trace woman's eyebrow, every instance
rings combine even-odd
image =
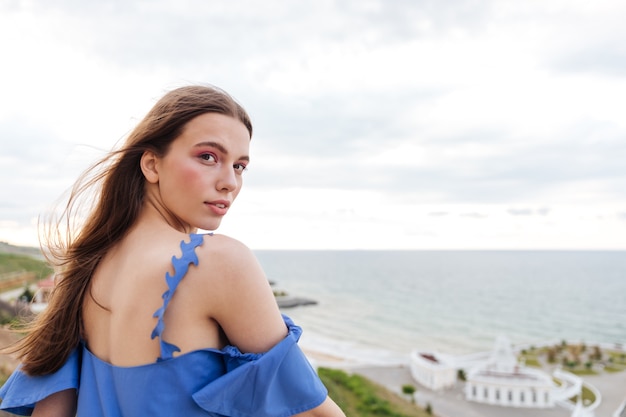
[[[225,154],[229,154],[226,148],[221,144],[217,142],[209,141],[203,141],[205,142],[200,142],[194,145],[194,147],[199,147],[208,146],[216,148],[221,152]]]
[[[205,141],[203,142],[198,143],[193,147],[197,147],[208,146],[213,147],[217,149],[222,153],[226,155],[230,154],[229,153],[227,149],[221,144],[217,142],[211,141]],[[250,160],[249,156],[245,155],[237,159],[248,161],[250,161]]]

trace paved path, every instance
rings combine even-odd
[[[595,417],[611,417],[622,403],[626,400],[626,371],[614,373],[607,373],[600,375],[583,377],[583,380],[596,387],[600,392],[602,396],[602,401],[599,406],[595,411]]]

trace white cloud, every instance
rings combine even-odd
[[[242,199],[223,226],[253,247],[344,248],[515,248],[570,247],[625,248],[623,214],[626,204],[626,170],[623,166],[626,102],[626,31],[623,21],[626,4],[620,1],[454,1],[450,2],[374,1],[242,2],[220,3],[186,0],[84,2],[73,0],[3,2],[0,6],[0,48],[4,63],[0,70],[0,177],[6,197],[0,207],[0,240],[33,234],[31,220],[47,207],[99,153],[90,149],[109,150],[168,88],[193,82],[211,82],[228,90],[248,108],[255,123],[252,163]],[[529,216],[511,216],[509,210],[527,210]]]

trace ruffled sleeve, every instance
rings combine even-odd
[[[302,330],[284,315],[285,322],[289,329],[288,336],[264,354],[243,354],[231,345],[225,349],[225,358],[227,373],[207,385],[192,396],[199,406],[209,412],[236,417],[284,417],[303,412],[318,406],[326,399],[328,392],[315,371],[297,344]]]
[[[23,372],[18,368],[0,389],[0,397],[2,401],[0,405],[0,409],[19,415],[28,416],[32,414],[35,404],[39,401],[55,393],[68,389],[78,389],[79,385],[80,361],[80,347],[74,350],[64,365],[57,372],[43,376],[29,376]]]

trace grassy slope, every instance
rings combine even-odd
[[[426,417],[431,416],[426,411],[411,403],[406,399],[401,397],[379,385],[359,375],[350,375],[340,370],[319,368],[319,375],[329,391],[329,395],[342,409],[348,417],[358,416],[363,417],[378,416],[401,417]]]
[[[36,259],[29,255],[25,255],[5,253],[0,253],[0,274],[12,272],[24,271],[35,272],[39,278],[43,278],[52,272],[52,269],[43,261]]]

